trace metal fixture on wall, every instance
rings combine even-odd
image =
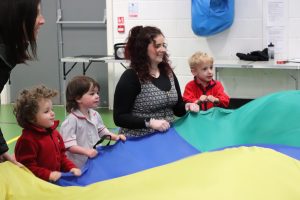
[[[61,60],[64,56],[64,49],[63,30],[63,25],[70,24],[80,24],[85,25],[83,24],[90,25],[94,24],[103,25],[107,26],[106,25],[107,18],[106,17],[106,9],[104,9],[103,19],[98,21],[69,21],[63,20],[62,5],[61,0],[57,0],[57,18],[56,22],[58,29],[57,27],[58,49],[58,64],[62,70],[63,66]],[[64,95],[60,95],[60,102],[64,102]],[[62,74],[60,69],[59,72],[59,77],[62,77]],[[58,84],[62,85],[61,81],[59,78],[60,83]],[[62,94],[65,92],[63,91],[60,93]],[[61,91],[63,87],[61,87]]]

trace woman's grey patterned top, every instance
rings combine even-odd
[[[165,119],[170,122],[173,122],[175,118],[172,107],[178,102],[178,97],[174,82],[174,78],[170,77],[171,84],[171,88],[169,91],[165,91],[161,90],[154,85],[151,81],[145,83],[141,83],[141,92],[137,96],[133,106],[132,115],[143,118]],[[120,133],[127,136],[131,136],[136,137],[146,135],[155,132],[155,130],[150,128],[134,129],[121,128]]]

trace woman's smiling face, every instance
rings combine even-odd
[[[150,59],[152,65],[157,65],[163,61],[163,58],[166,52],[166,46],[165,39],[163,35],[159,35],[153,39],[155,40],[151,42],[148,46],[148,55]]]

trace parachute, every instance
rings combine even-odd
[[[285,91],[258,98],[235,110],[228,110],[216,107],[209,110],[196,113],[189,113],[176,121],[167,133],[156,133],[140,138],[130,138],[124,143],[119,141],[113,145],[98,147],[100,154],[96,158],[90,159],[82,169],[83,173],[81,177],[76,177],[69,173],[65,173],[55,184],[49,183],[37,178],[26,169],[19,168],[8,162],[0,164],[0,199],[91,199],[147,199],[232,199],[300,199],[300,193],[299,187],[300,181],[300,107],[299,103],[300,91]]]

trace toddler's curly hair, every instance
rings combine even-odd
[[[50,99],[56,96],[58,92],[43,85],[39,85],[29,89],[23,89],[18,96],[16,100],[16,102],[14,106],[13,112],[19,125],[24,128],[27,124],[32,123],[36,121],[36,115],[39,109],[39,102],[43,99]]]

